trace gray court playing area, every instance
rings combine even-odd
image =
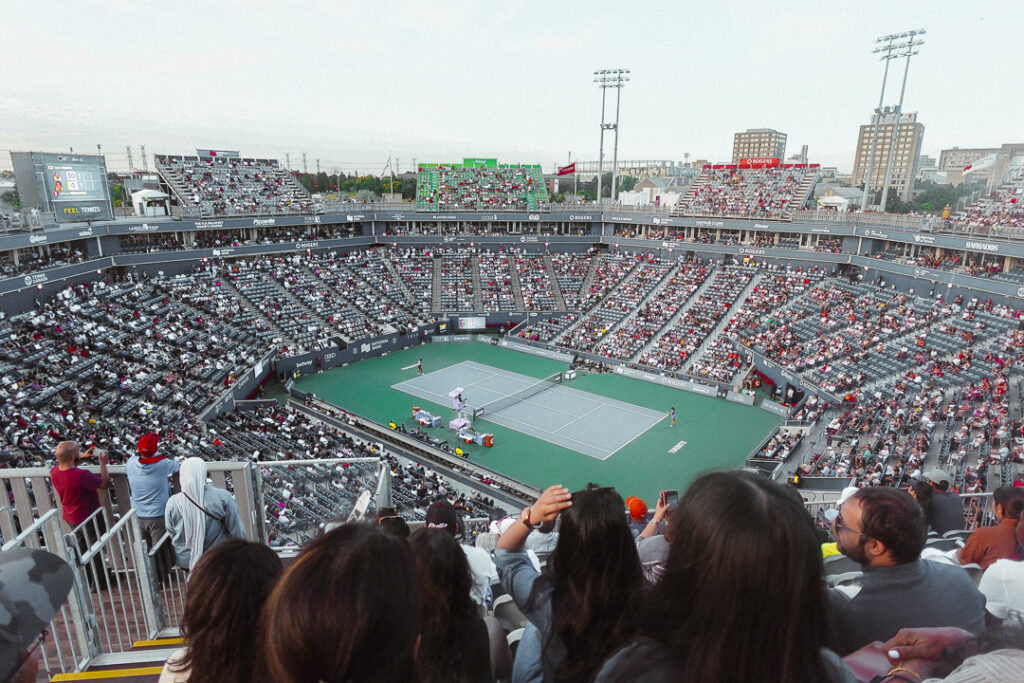
[[[484,414],[477,422],[489,421],[589,456],[603,460],[609,457],[665,418],[665,414],[632,404],[573,389],[563,384],[556,385],[505,408]],[[464,388],[463,395],[470,407],[476,408],[521,391],[537,383],[539,379],[471,361],[463,362],[392,385],[393,388],[416,397],[450,407],[442,416],[445,423],[454,416],[447,394],[457,387]],[[485,431],[483,424],[476,424],[475,429]]]

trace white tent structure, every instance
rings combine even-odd
[[[131,193],[131,200],[135,215],[146,217],[157,217],[170,215],[170,198],[168,194],[155,190],[145,189]]]
[[[819,210],[835,211],[841,213],[847,212],[849,205],[849,200],[843,197],[836,195],[830,195],[817,198],[817,206]]]

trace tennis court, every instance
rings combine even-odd
[[[395,389],[392,385],[418,384],[416,365],[421,357],[426,373],[472,361],[494,373],[499,369],[533,383],[567,367],[565,363],[488,344],[455,343],[451,344],[426,344],[301,378],[299,388],[381,424],[411,422],[411,407],[417,405],[444,418],[443,428],[421,428],[431,436],[461,447],[472,461],[542,489],[556,482],[575,490],[591,482],[616,486],[623,495],[636,495],[652,502],[665,487],[682,489],[694,476],[710,468],[741,466],[746,455],[782,420],[759,408],[736,404],[614,374],[584,374],[560,386],[577,390],[606,403],[621,401],[633,408],[640,406],[660,416],[675,406],[679,419],[674,427],[664,418],[604,461],[522,431],[519,423],[513,428],[481,419],[476,426],[495,435],[494,448],[458,442],[446,426],[453,414],[447,393],[461,384],[422,385],[418,395]],[[566,406],[543,399],[557,390],[540,393],[538,399],[562,411]],[[473,402],[487,402],[486,394],[472,395],[472,390],[465,396]],[[617,430],[625,421],[620,413],[613,422]],[[599,444],[605,449],[615,448],[608,443]],[[508,417],[524,419],[513,411]],[[426,399],[428,388],[434,398]]]
[[[457,387],[463,387],[463,396],[473,409],[484,409],[474,428],[480,431],[483,427],[478,421],[489,421],[600,460],[605,460],[665,418],[665,414],[632,404],[568,387],[564,384],[539,381],[535,378],[472,361],[464,361],[436,371],[394,384],[392,388],[422,399],[443,405],[451,404],[447,394]]]

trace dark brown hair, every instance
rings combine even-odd
[[[587,488],[572,493],[572,506],[562,513],[558,542],[547,563],[544,575],[535,582],[528,602],[533,607],[546,586],[551,586],[551,636],[543,646],[551,651],[564,653],[556,671],[558,681],[590,681],[604,660],[633,636],[636,629],[636,606],[644,581],[635,542],[627,522],[624,501],[614,489],[588,484]]]
[[[911,562],[918,558],[926,543],[927,535],[927,525],[922,507],[905,491],[887,487],[868,487],[858,491],[850,499],[860,501],[862,531],[864,535],[879,541],[889,550],[893,559],[900,564]]]
[[[366,524],[346,524],[311,542],[284,574],[267,601],[261,620],[262,662],[257,673],[260,680],[276,683],[357,683],[373,681],[415,681],[414,656],[419,627],[420,602],[413,560],[406,542]]]
[[[411,534],[408,541],[416,563],[416,569],[423,604],[430,607],[423,612],[422,637],[417,665],[422,683],[463,682],[472,683],[478,680],[479,672],[470,671],[471,662],[480,660],[471,651],[487,643],[473,640],[480,632],[469,627],[472,620],[479,618],[476,605],[470,596],[472,581],[469,563],[463,550],[453,536],[445,530],[422,527]]]
[[[260,611],[282,569],[281,560],[268,546],[239,539],[231,539],[218,544],[203,554],[189,578],[181,629],[188,647],[184,658],[168,666],[172,672],[189,671],[189,683],[245,683],[251,680],[257,640],[252,636],[259,622]]]
[[[820,548],[815,527],[798,496],[763,477],[740,471],[709,472],[694,480],[680,499],[671,521],[673,535],[663,577],[648,597],[643,633],[655,646],[648,657],[625,668],[645,668],[658,661],[681,680],[722,681],[760,680],[797,683],[828,680],[820,649],[829,643],[829,622]],[[633,680],[635,673],[628,672],[608,680]]]

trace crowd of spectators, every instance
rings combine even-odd
[[[622,360],[632,360],[641,350],[688,300],[707,276],[708,268],[696,259],[685,260],[680,258],[671,276],[660,284],[651,297],[642,303],[634,305],[635,315],[621,324],[615,331],[601,342],[596,350],[598,354]],[[621,302],[621,297],[616,294],[616,303]]]
[[[266,351],[253,331],[208,318],[184,301],[175,300],[153,283],[128,282],[107,286],[102,284],[68,287],[34,311],[3,322],[0,371],[3,379],[0,389],[5,425],[2,459],[5,467],[33,464],[51,456],[58,441],[72,439],[113,449],[133,444],[141,433],[158,429],[175,433],[171,444],[186,444],[202,433],[194,417]]]
[[[494,168],[470,168],[454,165],[441,164],[434,166],[420,166],[418,170],[416,208],[435,211],[458,210],[536,210],[547,209],[549,202],[540,167],[524,166],[501,166]]]
[[[545,257],[536,255],[516,252],[514,261],[523,301],[523,308],[527,311],[545,312],[557,310],[556,299],[551,277]]]
[[[158,171],[181,201],[202,210],[202,215],[219,216],[246,215],[276,213],[296,213],[312,210],[312,203],[308,193],[276,160],[226,157],[222,156],[206,158],[156,155]]]
[[[947,226],[954,230],[999,235],[1002,228],[1024,228],[1024,177],[1019,177],[1000,186],[990,195],[981,199],[964,210],[953,215],[947,222]]]
[[[81,244],[73,244],[48,245],[35,248],[28,248],[0,253],[0,279],[18,276],[50,268],[83,262],[88,257]],[[17,263],[14,262],[17,254]]]
[[[788,169],[779,167],[760,169],[706,169],[696,181],[694,195],[682,206],[685,214],[765,218],[770,217],[787,217],[800,206],[796,205],[803,199],[797,195],[805,181],[805,176],[816,171],[803,169]]]
[[[486,251],[478,256],[480,291],[484,312],[511,311],[517,309],[514,293],[512,269],[515,254],[500,250],[495,254]]]
[[[579,310],[581,306],[582,288],[591,270],[594,260],[594,253],[591,249],[581,254],[577,253],[561,252],[550,255],[555,277],[568,310]]]
[[[707,287],[676,321],[657,338],[652,346],[640,356],[640,364],[662,371],[678,372],[682,370],[693,354],[729,311],[742,291],[746,288],[754,274],[754,269],[745,267],[725,267],[718,270]]]
[[[447,249],[438,249],[435,254],[439,261],[440,291],[440,298],[441,310],[448,311],[473,311],[477,309],[473,272],[473,250]]]
[[[744,331],[756,329],[775,310],[809,289],[813,283],[821,279],[822,273],[816,271],[804,273],[799,267],[789,272],[778,272],[776,267],[768,267],[765,274],[741,303],[721,334],[709,344],[691,366],[690,373],[698,377],[713,379],[724,382],[731,382],[736,375],[747,363],[744,355],[733,342],[738,341]]]

